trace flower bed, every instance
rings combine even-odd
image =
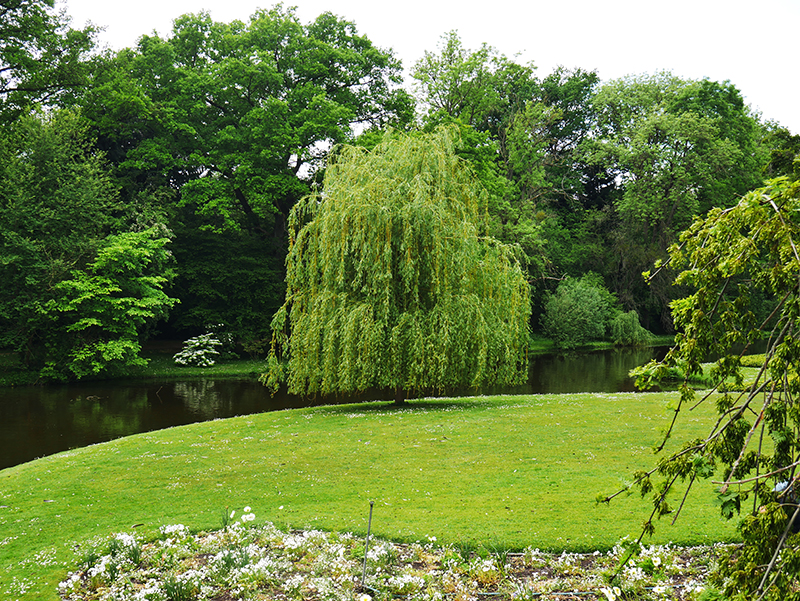
[[[399,598],[419,600],[536,599],[596,599],[607,601],[622,599],[697,599],[705,587],[705,579],[716,558],[716,547],[641,546],[624,542],[607,553],[554,555],[528,547],[521,553],[479,551],[466,547],[437,545],[434,537],[408,545],[373,539],[368,542],[351,534],[310,531],[281,531],[272,524],[254,525],[254,515],[247,509],[240,519],[215,532],[193,534],[183,525],[162,526],[160,539],[144,543],[133,534],[119,533],[110,538],[90,541],[80,566],[59,585],[59,595],[66,600],[159,601],[261,599],[371,600]],[[624,554],[634,551],[633,557],[615,580],[611,581]]]

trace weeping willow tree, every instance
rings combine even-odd
[[[340,148],[326,170],[322,193],[313,193],[299,202],[291,212],[286,301],[273,318],[273,339],[268,371],[261,380],[274,390],[285,380],[291,393],[302,394],[349,392],[374,388],[394,390],[398,403],[410,392],[521,382],[526,378],[530,309],[529,290],[513,249],[483,234],[487,197],[465,162],[456,155],[457,132],[449,128],[426,135],[388,134],[372,151],[357,147]]]

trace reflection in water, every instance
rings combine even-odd
[[[545,356],[534,359],[531,364],[528,387],[531,393],[605,392],[635,392],[633,381],[627,374],[634,367],[645,364],[655,356],[654,349],[623,350],[609,351],[586,354],[576,354],[560,356]]]
[[[379,398],[389,400],[393,396],[369,394],[320,399],[305,399],[284,394],[273,397],[256,380],[198,380],[177,382],[106,382],[44,387],[20,387],[0,390],[0,470],[46,455],[138,433],[196,422],[316,404],[354,402]],[[658,351],[653,349],[607,351],[594,353],[536,357],[532,360],[527,384],[519,387],[479,391],[485,394],[512,394],[632,391],[634,385],[627,375],[630,369],[655,357]],[[475,390],[463,390],[453,394],[475,394]]]
[[[200,381],[178,382],[174,384],[173,392],[174,396],[182,399],[185,409],[203,419],[212,419],[211,415],[216,415],[220,405],[220,396],[219,392],[216,388],[216,382],[212,380],[198,380]]]
[[[38,457],[73,448],[110,440],[136,433],[196,422],[281,408],[273,402],[267,390],[256,381],[229,381],[196,380],[187,382],[154,383],[144,382],[110,382],[41,387],[22,387],[0,390],[0,470]]]

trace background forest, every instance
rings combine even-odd
[[[181,15],[169,36],[143,35],[136,46],[115,52],[96,50],[94,28],[73,29],[67,15],[54,9],[52,0],[13,0],[0,9],[0,329],[0,347],[18,351],[28,367],[51,379],[72,379],[137,364],[142,343],[150,338],[183,339],[212,330],[227,333],[243,352],[264,356],[269,347],[271,318],[284,302],[289,213],[299,200],[322,189],[327,157],[343,144],[375,147],[389,128],[421,136],[444,125],[460,130],[458,151],[489,193],[485,230],[499,241],[515,245],[532,295],[531,329],[567,347],[596,338],[632,342],[639,325],[654,333],[672,333],[669,303],[682,295],[666,268],[647,284],[642,276],[699,214],[734,205],[743,194],[777,175],[797,176],[800,137],[752,112],[731,82],[683,79],[665,71],[601,83],[600,74],[574,67],[539,77],[533,64],[519,64],[492,47],[465,48],[455,31],[443,35],[439,47],[424,54],[411,69],[413,85],[404,87],[399,60],[357,30],[356,25],[327,13],[307,24],[282,5],[256,12],[247,22],[218,23],[204,13]]]

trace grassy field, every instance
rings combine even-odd
[[[635,496],[621,497],[608,506],[595,504],[595,496],[616,491],[634,471],[653,465],[651,449],[665,423],[670,393],[647,394],[578,394],[413,401],[405,409],[378,403],[284,411],[203,423],[134,436],[64,453],[0,471],[0,597],[7,599],[56,599],[55,586],[92,538],[121,531],[153,535],[160,526],[181,523],[194,530],[220,528],[224,513],[250,505],[258,517],[282,527],[365,532],[370,500],[375,502],[372,533],[396,541],[424,540],[433,535],[442,543],[516,549],[532,545],[545,550],[606,550],[627,535],[637,536],[640,523],[649,515],[649,504]],[[690,545],[735,539],[734,525],[720,520],[709,482],[700,484],[675,527],[664,521],[652,542],[672,542]],[[687,419],[674,440],[703,435],[711,418],[709,406]]]

